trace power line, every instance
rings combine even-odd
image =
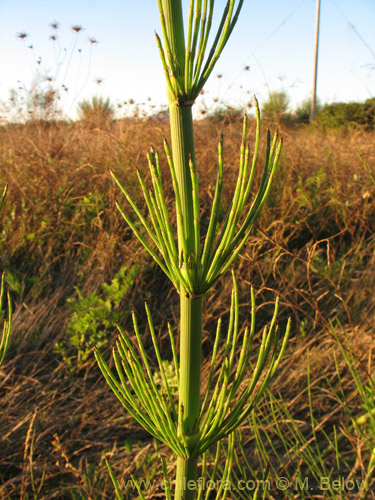
[[[266,87],[269,89],[269,85],[268,80],[264,71],[259,61],[256,56],[256,53],[283,27],[306,2],[308,0],[302,0],[280,23],[277,27],[272,30],[251,53],[241,65],[241,68],[230,83],[226,90],[226,92],[231,89],[242,73],[244,65],[248,63],[249,59],[252,57],[255,61],[259,68],[263,76]],[[343,17],[350,28],[356,35],[362,43],[368,50],[371,54],[375,60],[375,52],[370,45],[361,34],[356,27],[348,18],[343,11],[336,2],[335,0],[331,0],[333,4],[340,14]]]
[[[318,63],[319,36],[320,26],[320,0],[317,0],[317,4],[316,27],[315,50],[314,61],[313,84],[311,104],[311,119],[315,118],[316,112],[316,101],[317,85]]]
[[[330,0],[339,12],[344,18],[350,27],[368,50],[369,50],[374,58],[375,58],[375,53],[371,47],[359,32],[353,23],[351,23],[345,14],[342,10],[337,4],[334,0]]]
[[[270,39],[283,27],[286,23],[302,6],[307,0],[302,0],[302,1],[296,8],[292,10],[284,20],[266,37],[252,52],[252,54],[254,54]]]
[[[247,63],[248,59],[252,56],[255,60],[259,67],[263,75],[267,88],[269,88],[267,79],[263,69],[260,64],[260,63],[255,54],[259,49],[277,33],[302,6],[308,0],[302,0],[297,7],[292,10],[274,30],[256,47],[241,65],[241,69],[236,75],[230,83],[227,89],[228,90],[230,89],[242,73],[244,65]]]

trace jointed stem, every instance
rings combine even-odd
[[[186,460],[178,456],[177,461],[176,483],[174,500],[193,500],[196,498],[197,476],[197,457]]]
[[[193,202],[192,185],[189,164],[189,159],[195,160],[193,129],[192,110],[191,106],[180,106],[172,102],[169,106],[171,133],[173,159],[181,201],[182,216],[185,224],[185,229],[186,249],[188,253],[185,257],[186,260],[194,253],[194,223]],[[179,232],[178,237],[180,260],[183,247],[182,236]]]
[[[181,293],[180,298],[180,365],[179,376],[180,380],[179,395],[179,405],[182,406],[182,422],[179,422],[179,431],[189,437],[188,442],[189,448],[193,449],[195,444],[194,440],[198,437],[198,425],[200,405],[200,381],[201,359],[202,329],[202,297],[196,298],[191,298]]]
[[[196,211],[193,198],[198,195],[193,190],[192,178],[190,166],[195,162],[192,111],[191,106],[180,103],[177,98],[168,91],[173,160],[177,181],[182,219],[184,226],[183,231],[179,227],[178,236],[178,247],[180,267],[183,275],[187,276],[192,272],[197,273],[199,262],[197,251],[197,233],[194,218]],[[202,297],[194,297],[181,286],[180,293],[180,357],[179,380],[179,413],[178,432],[185,437],[190,454],[194,449],[199,437],[200,389],[201,356],[202,334]],[[165,14],[165,28],[172,51],[174,51],[175,62],[183,71],[185,52],[181,4],[170,0],[161,0]],[[195,496],[195,489],[187,486],[195,483],[197,476],[197,457],[177,458],[177,468],[175,500],[193,500]],[[176,80],[181,75],[174,74]],[[172,80],[172,85],[177,82]]]
[[[178,406],[176,407],[158,346],[150,312],[146,305],[147,319],[165,392],[161,394],[157,386],[134,318],[134,330],[137,338],[139,359],[129,340],[121,333],[114,355],[116,369],[119,379],[114,376],[100,354],[96,353],[99,365],[109,384],[126,409],[153,435],[168,445],[177,457],[176,483],[174,500],[195,500],[197,493],[198,457],[223,438],[228,437],[228,453],[223,478],[229,477],[233,457],[234,441],[233,432],[249,413],[269,382],[280,361],[289,331],[290,324],[278,357],[276,347],[278,336],[275,327],[277,308],[271,326],[265,327],[257,361],[252,368],[252,374],[248,383],[245,378],[255,331],[254,324],[255,311],[254,296],[252,292],[252,323],[242,336],[241,354],[237,360],[238,344],[241,336],[239,330],[239,306],[236,281],[233,275],[233,291],[226,345],[221,353],[222,365],[216,373],[221,328],[219,323],[206,392],[201,406],[200,402],[201,382],[202,310],[203,296],[229,267],[244,245],[267,197],[278,162],[281,148],[277,135],[272,143],[269,135],[265,165],[258,192],[249,208],[250,194],[254,178],[259,146],[259,108],[256,100],[257,130],[253,161],[250,165],[250,149],[247,143],[247,118],[244,122],[239,173],[230,210],[221,230],[216,229],[219,218],[223,178],[223,140],[219,142],[217,176],[212,212],[205,241],[201,246],[198,176],[195,159],[192,106],[222,51],[236,22],[244,0],[227,0],[220,24],[207,58],[205,56],[213,14],[214,0],[191,0],[188,21],[187,46],[185,40],[181,0],[158,0],[163,36],[163,42],[157,35],[157,41],[167,81],[172,149],[165,140],[165,148],[176,198],[177,245],[164,194],[158,155],[152,148],[148,157],[153,186],[149,191],[140,172],[138,177],[151,220],[149,223],[126,189],[113,173],[115,179],[134,211],[152,246],[146,240],[137,226],[120,206],[121,213],[145,248],[168,276],[180,294],[180,327],[179,338],[180,358],[178,363],[173,333],[169,327],[174,365],[178,384]],[[220,487],[216,498],[224,498],[225,494]]]

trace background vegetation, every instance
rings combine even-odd
[[[137,167],[147,174],[145,155],[151,143],[160,150],[169,127],[166,119],[135,117],[113,121],[111,102],[98,99],[81,106],[82,119],[75,123],[47,120],[8,124],[0,128],[0,186],[9,184],[8,196],[0,218],[0,258],[15,309],[11,346],[0,372],[0,494],[2,498],[32,498],[113,499],[113,489],[104,460],[107,456],[123,489],[124,498],[136,498],[135,488],[124,488],[132,473],[137,480],[160,479],[159,454],[164,451],[128,416],[107,387],[93,359],[92,346],[98,345],[108,358],[116,337],[115,322],[131,333],[131,311],[136,310],[146,346],[151,343],[145,324],[143,300],[147,299],[158,329],[161,349],[167,337],[167,320],[176,328],[178,298],[167,279],[144,252],[115,209],[114,202],[119,195],[110,178],[109,169],[135,187]],[[280,323],[292,315],[293,332],[285,358],[268,394],[242,431],[242,446],[238,451],[233,477],[270,480],[270,490],[264,498],[360,498],[359,490],[318,489],[318,477],[368,480],[367,498],[375,498],[371,486],[374,467],[371,452],[375,445],[373,368],[375,260],[375,188],[357,153],[358,149],[373,172],[375,161],[372,100],[361,105],[341,104],[321,107],[315,123],[308,125],[287,111],[287,100],[274,97],[264,108],[265,118],[271,128],[280,127],[285,139],[281,165],[257,230],[244,249],[236,270],[240,287],[241,323],[249,318],[250,284],[256,288],[259,332],[270,318],[275,294],[280,294]],[[196,126],[197,161],[202,189],[202,217],[208,214],[213,195],[218,135],[224,130],[226,158],[236,158],[241,138],[241,120],[234,109],[200,120]],[[229,276],[220,283],[205,305],[204,356],[211,351],[218,316],[226,320],[231,284]],[[312,489],[277,490],[277,477],[311,477]],[[224,169],[227,203],[235,180],[235,165],[227,162]],[[149,489],[150,498],[163,498],[157,485]],[[228,498],[249,498],[250,493],[236,492]],[[172,185],[165,184],[172,204]],[[167,362],[172,354],[163,350]],[[175,464],[166,463],[171,472]]]

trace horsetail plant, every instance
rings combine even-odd
[[[278,352],[279,333],[276,324],[278,299],[271,324],[263,329],[257,360],[253,366],[251,357],[255,334],[255,293],[251,292],[251,326],[241,333],[239,326],[239,306],[237,284],[234,274],[229,323],[226,338],[222,341],[221,319],[218,323],[207,385],[201,401],[202,304],[204,296],[219,278],[228,270],[248,239],[268,195],[279,161],[282,143],[277,133],[272,140],[268,131],[265,162],[258,190],[255,196],[251,195],[257,167],[260,141],[260,115],[258,103],[255,99],[257,125],[254,152],[251,160],[250,147],[247,141],[247,117],[244,118],[238,177],[229,211],[223,224],[218,228],[223,182],[223,137],[219,140],[216,184],[212,209],[206,235],[201,235],[198,173],[195,158],[193,131],[192,106],[212,71],[236,23],[244,0],[228,0],[210,50],[205,58],[212,23],[214,0],[191,0],[187,28],[187,40],[185,45],[181,0],[158,0],[162,30],[162,39],[155,35],[166,77],[171,129],[171,147],[165,139],[164,144],[175,196],[177,236],[176,240],[164,193],[159,156],[153,148],[147,156],[151,177],[151,187],[147,186],[142,173],[138,171],[138,179],[149,214],[146,218],[116,174],[112,172],[113,177],[136,216],[137,222],[117,203],[117,208],[142,244],[172,282],[180,297],[179,360],[172,328],[168,326],[174,365],[178,386],[178,403],[174,399],[162,361],[150,312],[146,304],[147,320],[164,389],[157,386],[142,341],[136,317],[133,313],[133,324],[138,346],[133,345],[121,329],[113,354],[117,376],[112,373],[100,353],[96,351],[97,361],[108,383],[127,411],[152,435],[169,446],[178,459],[174,500],[190,500],[195,498],[199,459],[213,446],[228,436],[226,475],[230,474],[234,443],[233,433],[249,414],[274,375],[285,349],[290,327],[290,322]],[[226,493],[220,491],[216,493],[223,499]]]
[[[0,342],[0,367],[4,360],[5,356],[9,343],[11,331],[12,315],[12,309],[9,291],[7,295],[8,301],[8,308],[7,319],[4,320],[2,334]],[[0,288],[0,319],[2,318],[3,304],[4,297],[5,291],[4,293],[5,288],[4,286],[5,274],[3,273],[1,277]],[[7,190],[7,186],[5,186],[2,195],[0,199],[0,213],[5,201]]]

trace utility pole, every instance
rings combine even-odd
[[[319,41],[320,19],[320,0],[317,0],[316,26],[315,50],[314,67],[313,86],[311,106],[311,119],[315,118],[316,112],[316,99],[317,79],[318,53],[319,45]]]

